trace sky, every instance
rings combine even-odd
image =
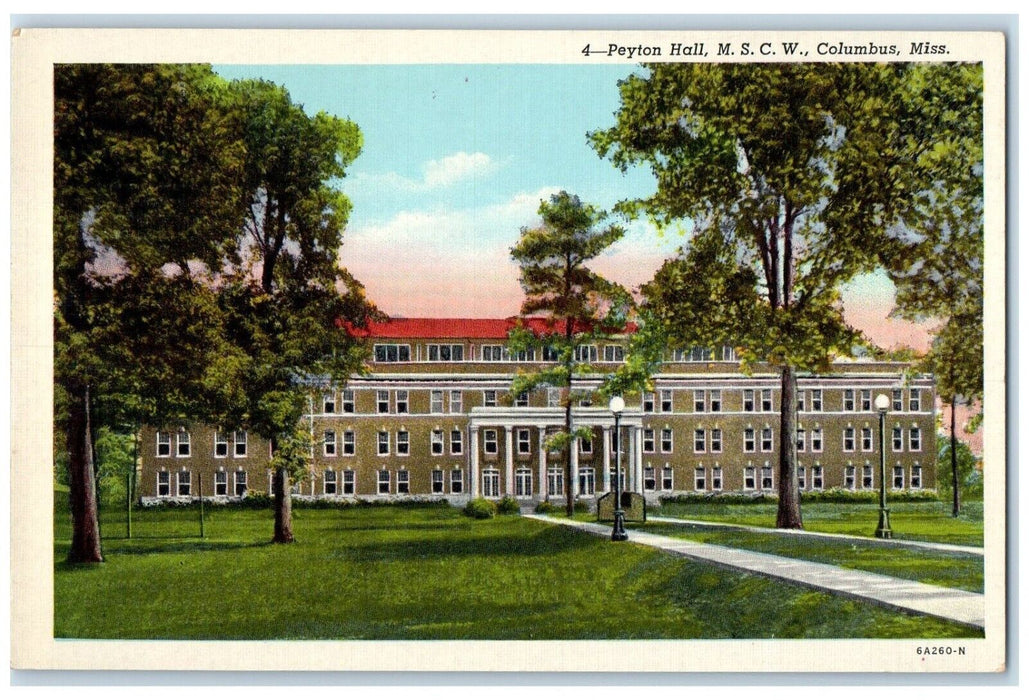
[[[617,82],[637,68],[623,65],[491,65],[437,64],[374,66],[214,66],[226,78],[262,78],[287,87],[293,99],[312,114],[321,110],[356,122],[364,135],[364,147],[340,186],[354,204],[340,256],[342,264],[365,285],[369,298],[388,315],[411,317],[505,317],[517,314],[523,297],[510,251],[523,227],[537,225],[540,201],[563,189],[609,212],[619,200],[652,194],[656,180],[642,167],[624,174],[588,146],[587,132],[612,126],[619,104]],[[617,221],[627,228],[626,236],[589,265],[597,272],[632,289],[649,280],[660,264],[686,242],[684,231],[659,232],[649,223]],[[886,319],[893,303],[893,287],[883,275],[866,275],[843,290],[847,319],[884,347],[903,345],[924,349],[927,337],[922,327]]]

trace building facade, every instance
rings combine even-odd
[[[589,395],[624,359],[624,343],[616,339],[578,347],[576,354],[599,372],[575,381],[574,425],[592,429],[592,438],[575,440],[571,452],[573,478],[567,484],[562,454],[546,449],[547,434],[564,428],[560,389],[546,388],[513,397],[509,391],[515,373],[544,366],[549,359],[541,350],[511,355],[505,344],[515,319],[398,319],[371,325],[365,333],[371,354],[367,373],[352,377],[344,387],[326,386],[312,394],[306,422],[314,442],[308,476],[293,487],[297,497],[381,499],[445,498],[458,504],[473,496],[513,497],[528,504],[549,499],[564,499],[568,488],[577,498],[592,499],[612,489],[617,470],[625,487],[651,498],[682,493],[776,493],[778,486],[780,379],[772,368],[755,367],[744,375],[732,348],[671,350],[653,380],[654,391],[628,398],[621,419],[621,460],[615,455],[614,417],[599,396],[593,404]],[[879,417],[873,402],[880,393],[889,397],[885,435],[887,487],[893,490],[936,488],[935,388],[931,376],[908,376],[909,365],[895,362],[852,361],[835,363],[831,373],[799,377],[796,442],[801,490],[879,489]],[[228,499],[271,491],[270,444],[245,430],[223,431],[207,426],[175,426],[143,429],[141,496],[144,501],[205,498]]]

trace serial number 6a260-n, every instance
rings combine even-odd
[[[928,655],[965,655],[966,651],[964,646],[953,647],[953,646],[920,646],[916,648],[916,653],[923,656]]]

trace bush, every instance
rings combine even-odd
[[[477,519],[487,519],[495,517],[497,511],[497,507],[495,503],[489,500],[482,498],[477,498],[469,501],[465,506],[462,512],[468,516]]]
[[[544,514],[553,513],[559,509],[552,503],[548,501],[541,501],[536,505],[535,509],[535,513],[540,514]]]
[[[578,513],[587,513],[591,512],[590,504],[586,501],[582,500],[575,500],[573,507],[573,512]]]
[[[511,496],[504,496],[496,505],[496,509],[499,514],[519,514],[521,509],[519,502]]]

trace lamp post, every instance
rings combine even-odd
[[[875,537],[882,539],[892,539],[892,532],[889,521],[889,511],[886,506],[886,465],[885,432],[885,421],[887,410],[890,405],[890,399],[884,394],[879,394],[876,398],[874,404],[879,416],[880,485],[879,492],[879,519],[878,526],[875,532]]]
[[[609,403],[609,408],[613,414],[615,423],[614,429],[615,433],[616,468],[615,483],[615,498],[614,523],[611,539],[613,541],[626,541],[628,536],[624,528],[624,514],[621,503],[621,455],[620,422],[621,414],[625,407],[625,402],[620,396],[614,396]]]

